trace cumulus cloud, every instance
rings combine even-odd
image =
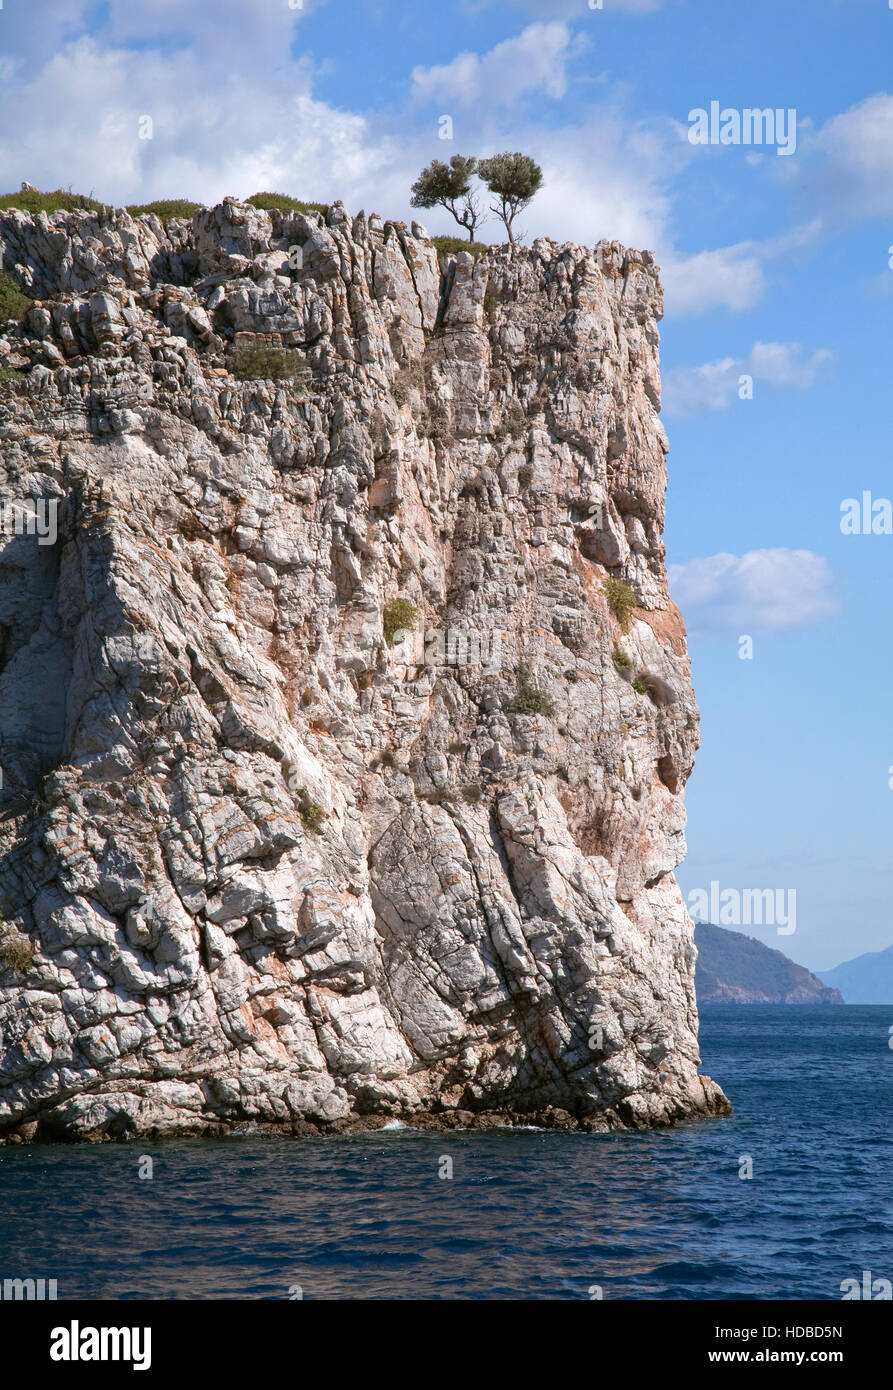
[[[527,215],[527,233],[592,244],[604,235],[655,252],[664,272],[668,313],[750,309],[766,293],[768,263],[815,234],[820,222],[793,235],[682,255],[673,234],[673,180],[694,155],[668,116],[633,117],[626,89],[600,82],[584,119],[557,128],[545,122],[530,97],[560,99],[574,78],[573,60],[595,39],[602,16],[621,9],[620,0],[605,0],[603,11],[559,3],[519,33],[480,53],[464,52],[440,66],[416,68],[391,110],[359,111],[317,97],[313,62],[299,53],[303,21],[322,0],[305,0],[300,11],[274,0],[216,0],[214,6],[171,0],[134,5],[128,0],[44,0],[39,26],[18,5],[3,10],[4,57],[0,58],[0,156],[11,188],[23,177],[46,189],[62,184],[117,203],[183,196],[206,202],[274,187],[308,199],[342,198],[348,207],[411,219],[410,186],[422,167],[449,148],[436,140],[430,110],[456,111],[457,146],[463,148],[463,125],[472,129],[475,150],[524,149],[542,164],[547,180]],[[831,122],[821,138],[843,160],[847,141]],[[433,210],[425,219],[433,232],[456,231],[448,213]],[[140,117],[152,118],[152,140],[140,139]],[[484,226],[483,238],[500,236],[493,220]],[[627,0],[625,13],[654,8]],[[544,13],[538,0],[528,12]]]
[[[581,42],[564,22],[538,22],[480,54],[463,54],[441,67],[417,69],[407,88],[407,107],[363,113],[335,106],[315,96],[313,62],[294,56],[301,33],[300,19],[320,0],[304,0],[303,11],[266,0],[221,0],[212,8],[177,0],[134,6],[123,0],[110,0],[104,13],[86,0],[46,0],[45,24],[25,26],[19,8],[4,11],[4,30],[16,72],[0,87],[0,133],[0,156],[11,188],[23,177],[44,188],[67,186],[119,203],[181,196],[208,202],[269,187],[324,201],[340,196],[348,207],[411,219],[410,188],[421,167],[448,148],[432,137],[429,101],[472,114],[476,150],[524,149],[543,165],[547,182],[529,212],[528,233],[592,244],[605,235],[639,248],[670,244],[671,179],[692,153],[677,140],[670,121],[632,118],[621,93],[602,85],[584,120],[558,128],[544,126],[536,109],[524,110],[520,97],[564,92]],[[433,232],[455,232],[448,213],[432,209],[423,219]],[[141,116],[152,117],[153,139],[139,139]],[[499,225],[491,219],[482,234],[499,239]],[[462,147],[462,121],[457,119],[457,146]]]
[[[778,548],[751,551],[739,556],[725,552],[668,567],[672,597],[679,606],[691,631],[710,635],[776,633],[814,626],[837,615],[840,605],[835,590],[834,574],[825,558],[810,551]]]
[[[833,353],[828,349],[819,349],[807,358],[803,358],[803,347],[797,343],[756,342],[746,358],[728,357],[694,367],[681,367],[668,370],[663,377],[663,406],[669,415],[685,416],[727,409],[739,395],[742,376],[750,377],[753,382],[763,382],[776,389],[807,389],[813,385],[821,368],[832,359]]]
[[[671,253],[661,259],[668,307],[678,313],[698,313],[720,306],[735,310],[749,309],[759,301],[765,292],[766,284],[762,261],[753,243],[705,251],[681,259]]]
[[[807,134],[801,148],[803,159],[782,172],[787,178],[799,184],[804,192],[833,224],[862,217],[893,215],[893,94],[879,93],[856,104]]]
[[[401,141],[355,112],[340,110],[313,97],[313,64],[290,55],[301,11],[255,1],[219,0],[213,8],[163,0],[151,6],[129,6],[110,0],[107,23],[94,33],[84,32],[95,7],[47,0],[47,26],[65,16],[55,28],[56,50],[44,55],[39,39],[27,33],[11,50],[29,59],[0,90],[0,131],[15,131],[15,137],[0,138],[0,158],[6,168],[44,188],[69,186],[109,201],[144,201],[165,195],[212,202],[231,192],[244,197],[262,187],[285,187],[306,198],[361,198],[373,185],[386,196],[391,171],[399,161]],[[151,139],[140,139],[140,118],[151,117]]]
[[[482,102],[489,108],[512,106],[532,92],[543,92],[554,100],[565,96],[568,83],[567,69],[570,59],[585,46],[585,40],[573,37],[569,28],[561,22],[531,24],[519,35],[498,44],[484,55],[468,51],[457,55],[449,64],[426,68],[419,65],[412,72],[413,97],[421,102],[479,108]]]
[[[765,265],[816,241],[822,230],[822,219],[816,218],[784,235],[759,241],[746,241],[727,247],[681,256],[671,250],[661,257],[668,310],[678,314],[695,314],[719,307],[739,311],[751,308],[763,298],[767,284]]]

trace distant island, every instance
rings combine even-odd
[[[844,998],[830,977],[847,968],[842,966],[820,978],[791,960],[780,951],[767,946],[755,938],[708,923],[697,923],[694,940],[699,952],[694,979],[698,1004],[844,1004]],[[893,950],[889,955],[888,978],[893,980]]]
[[[830,970],[819,972],[819,977],[826,985],[841,991],[849,1004],[893,1004],[893,945],[882,951],[866,953],[845,962]]]

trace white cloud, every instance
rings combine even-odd
[[[797,343],[757,342],[745,358],[728,357],[694,367],[681,367],[668,370],[663,374],[663,404],[668,415],[683,416],[727,409],[738,396],[741,376],[750,376],[754,382],[763,382],[776,389],[807,389],[813,385],[820,370],[834,356],[829,349],[819,349],[804,360],[802,346]]]
[[[126,8],[114,0],[111,31],[71,37],[43,62],[19,71],[17,81],[0,89],[0,131],[15,130],[15,139],[0,139],[0,160],[17,175],[44,187],[69,186],[109,201],[145,201],[164,195],[213,202],[230,192],[243,196],[271,185],[310,199],[342,196],[347,203],[374,189],[388,196],[390,174],[402,152],[401,142],[362,117],[313,98],[311,63],[288,58],[299,11],[256,3],[258,23],[244,24],[244,4],[221,0],[213,12],[165,0],[157,6]],[[139,118],[148,114],[154,123],[153,139],[139,139]],[[30,112],[27,123],[16,118],[23,108]],[[170,33],[176,16],[183,29]]]
[[[763,297],[766,285],[762,262],[752,243],[748,242],[735,246],[705,251],[686,257],[677,257],[671,253],[662,257],[661,262],[668,308],[677,313],[698,313],[718,307],[740,310],[751,308]]]
[[[670,118],[630,115],[628,93],[601,83],[583,121],[557,128],[545,124],[529,98],[537,94],[559,99],[571,80],[573,59],[619,0],[605,0],[604,12],[564,5],[483,54],[463,53],[444,65],[414,70],[406,107],[366,113],[340,108],[315,96],[313,63],[294,56],[303,15],[325,0],[304,0],[303,10],[291,10],[284,0],[221,0],[212,5],[170,0],[134,5],[128,0],[110,0],[105,12],[91,0],[44,0],[41,25],[24,22],[22,6],[2,11],[6,58],[0,64],[0,148],[8,188],[25,178],[44,188],[64,185],[118,203],[181,196],[212,203],[228,193],[245,196],[263,186],[322,201],[341,196],[348,207],[411,219],[410,185],[431,157],[471,146],[479,152],[524,148],[544,166],[545,184],[523,221],[529,233],[592,244],[604,235],[655,252],[665,275],[668,313],[751,308],[767,290],[767,263],[795,247],[811,229],[797,229],[791,236],[682,255],[672,234],[673,180],[694,155]],[[438,142],[429,102],[456,109],[456,144]],[[457,230],[446,212],[433,211],[425,217],[433,232]],[[153,140],[139,140],[139,118],[148,114],[154,121]],[[490,220],[482,237],[500,239],[499,223]],[[587,18],[571,29],[561,16]],[[529,12],[543,14],[538,0]]]
[[[816,625],[837,615],[840,605],[835,592],[834,575],[825,558],[810,551],[779,548],[750,551],[740,557],[726,552],[669,567],[670,588],[674,601],[679,605],[690,631],[708,634],[734,634],[777,633]]]
[[[792,166],[782,172],[786,177],[799,183],[806,195],[822,210],[829,221],[836,223],[862,217],[893,215],[893,94],[879,93],[856,104],[808,134],[801,147],[803,159],[784,162]]]
[[[252,24],[237,23],[244,0],[220,0],[213,10],[172,0],[137,6],[111,0],[109,24],[90,36],[83,31],[92,6],[69,0],[47,0],[55,51],[34,50],[35,35],[22,32],[12,48],[26,57],[14,81],[0,87],[0,131],[16,131],[15,139],[0,137],[0,154],[12,188],[23,177],[46,189],[62,184],[118,203],[180,196],[207,202],[271,187],[310,199],[342,198],[348,207],[411,219],[410,186],[420,170],[435,155],[463,147],[463,119],[457,119],[455,146],[436,141],[433,121],[408,118],[402,109],[367,115],[335,107],[314,97],[312,64],[289,58],[298,10],[254,0]],[[530,152],[544,167],[546,182],[525,220],[531,234],[592,244],[604,235],[643,248],[669,242],[670,179],[691,153],[675,139],[670,121],[635,121],[624,108],[622,98],[603,90],[580,125],[544,130],[535,112],[524,118],[503,103],[521,92],[564,91],[575,46],[568,26],[552,22],[533,25],[482,55],[465,55],[439,69],[416,70],[414,92],[442,100],[451,91],[473,99],[473,148],[485,152],[516,147]],[[432,209],[423,219],[433,232],[457,230],[448,213]],[[146,114],[154,120],[153,140],[138,139],[138,119]],[[500,239],[499,223],[489,220],[482,236]]]
[[[667,172],[673,168],[673,151],[668,132],[632,122],[620,106],[608,101],[593,111],[585,125],[545,133],[531,129],[522,132],[520,148],[529,149],[545,169],[546,181],[527,217],[532,233],[591,245],[605,236],[632,247],[648,249],[667,238],[671,204]]]
[[[677,314],[701,313],[721,306],[736,311],[749,309],[761,300],[767,287],[764,265],[813,243],[818,237],[824,224],[818,218],[793,229],[790,233],[760,241],[745,241],[732,246],[683,256],[671,251],[660,256],[668,310]]]
[[[513,105],[532,92],[544,92],[553,99],[559,99],[567,93],[567,63],[582,46],[564,23],[550,22],[529,25],[520,35],[502,42],[482,56],[474,52],[462,52],[448,64],[427,68],[418,65],[412,72],[413,97],[420,102],[439,103],[449,110],[451,104],[479,108],[482,102],[489,109]]]

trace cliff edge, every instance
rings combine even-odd
[[[730,1108],[718,1086],[698,1073],[693,930],[672,872],[685,853],[683,792],[699,737],[683,624],[667,593],[662,540],[666,439],[658,418],[660,285],[650,254],[549,242],[440,258],[423,228],[344,212],[268,213],[232,199],[178,223],[117,211],[0,215],[4,267],[35,303],[0,339],[0,492],[6,524],[0,538],[0,1136],[45,1139],[221,1132],[249,1121],[299,1133],[382,1124],[389,1116],[439,1126],[512,1120],[592,1128],[657,1125]]]

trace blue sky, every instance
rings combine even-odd
[[[73,186],[117,203],[180,195],[207,202],[269,188],[409,218],[408,185],[430,158],[519,147],[535,155],[545,170],[546,186],[521,221],[528,234],[591,243],[604,235],[655,251],[665,279],[664,417],[671,443],[667,543],[675,593],[688,622],[704,742],[688,790],[689,858],[678,877],[685,893],[718,880],[722,889],[774,888],[797,892],[796,933],[743,927],[815,969],[891,944],[892,644],[888,591],[893,535],[841,535],[839,506],[846,497],[893,495],[889,422],[893,209],[893,9],[882,0],[606,0],[599,11],[580,0],[547,4],[444,0],[436,6],[380,0],[157,0],[43,0],[6,0],[0,14],[0,185]],[[724,107],[796,110],[797,152],[781,157],[769,146],[691,144],[688,112],[716,100]],[[453,117],[454,142],[438,139],[438,116]],[[424,215],[431,231],[452,230],[447,214]],[[753,637],[753,660],[739,659],[739,638]],[[741,377],[753,378],[753,399],[739,399]],[[144,115],[152,116],[152,140],[137,134]]]

